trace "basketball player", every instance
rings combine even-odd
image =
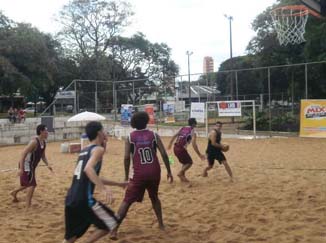
[[[107,137],[100,122],[93,121],[88,123],[86,126],[86,134],[90,141],[90,144],[80,152],[75,169],[71,186],[67,194],[65,202],[65,238],[64,243],[70,242],[68,243],[74,242],[86,232],[90,225],[95,225],[96,229],[85,242],[94,242],[107,234],[118,225],[118,220],[111,209],[107,207],[93,197],[95,186],[103,193],[108,203],[112,203],[113,199],[112,192],[104,186],[107,185],[124,187],[128,184],[110,181],[99,177],[102,163],[103,155],[105,151]]]
[[[197,124],[197,122],[195,118],[189,118],[188,121],[188,126],[182,127],[172,138],[168,146],[168,149],[171,149],[173,143],[176,138],[176,141],[174,145],[174,153],[182,165],[182,167],[179,173],[178,174],[179,177],[182,182],[189,182],[185,175],[186,171],[192,166],[193,162],[193,161],[186,148],[188,144],[192,143],[193,148],[197,154],[200,158],[200,159],[204,160],[206,159],[205,155],[202,155],[199,151],[196,141],[196,137],[195,128]]]
[[[221,164],[223,164],[227,172],[231,179],[231,181],[233,181],[233,177],[231,169],[227,162],[227,161],[223,152],[222,151],[226,149],[224,147],[229,145],[225,145],[221,144],[221,135],[222,135],[221,131],[222,127],[222,123],[218,121],[217,121],[215,125],[215,128],[211,131],[209,135],[207,149],[206,149],[208,165],[204,170],[203,172],[203,176],[206,177],[208,176],[208,171],[213,168],[214,162],[216,160]]]
[[[135,202],[142,202],[144,196],[145,190],[147,190],[152,204],[153,209],[157,218],[160,230],[164,228],[161,205],[158,195],[159,183],[160,185],[161,171],[159,161],[157,155],[157,148],[160,152],[167,170],[167,178],[172,184],[173,178],[171,171],[168,157],[163,144],[158,134],[146,129],[149,119],[147,112],[136,112],[131,119],[131,126],[137,130],[131,132],[125,144],[124,166],[125,168],[125,181],[129,180],[129,182],[124,199],[119,208],[117,215],[121,221],[125,218],[130,206]],[[133,167],[133,174],[130,179],[129,177],[130,157],[132,157]],[[111,239],[117,239],[117,228],[111,234]]]
[[[46,140],[48,136],[48,132],[46,126],[42,124],[39,124],[36,129],[37,136],[30,141],[23,151],[22,155],[19,161],[18,175],[20,178],[20,186],[18,189],[14,190],[10,193],[13,198],[13,202],[17,202],[19,201],[17,197],[18,192],[22,191],[27,189],[26,204],[26,210],[30,207],[34,191],[37,185],[35,175],[35,170],[38,165],[41,158],[50,171],[54,172],[53,171],[49,164],[45,154],[46,144]]]

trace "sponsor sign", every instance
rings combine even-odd
[[[129,125],[130,123],[131,118],[133,110],[133,105],[129,104],[122,104],[121,107],[121,124],[124,125]]]
[[[326,139],[326,100],[301,100],[300,124],[300,136],[303,137],[325,137]]]
[[[220,117],[228,117],[241,116],[241,102],[237,101],[225,101],[221,102],[218,102],[218,113]]]
[[[191,105],[191,118],[196,118],[197,122],[204,123],[205,121],[205,103],[197,102],[192,102]]]
[[[154,108],[154,105],[152,104],[146,104],[145,107],[145,112],[147,112],[149,116],[149,123],[147,124],[155,124]]]
[[[164,103],[163,106],[164,119],[166,123],[171,123],[175,122],[174,115],[175,110],[175,106],[174,102],[166,102],[168,103]]]

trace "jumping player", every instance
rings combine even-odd
[[[158,195],[159,185],[160,184],[161,172],[159,161],[157,155],[157,147],[161,154],[167,171],[167,178],[172,184],[173,178],[170,167],[168,157],[163,144],[159,136],[154,132],[147,129],[146,128],[150,118],[146,112],[136,112],[131,119],[131,126],[137,130],[131,132],[125,144],[124,166],[125,168],[125,181],[130,180],[127,188],[123,202],[121,204],[117,215],[121,221],[125,218],[130,206],[135,202],[142,202],[144,196],[145,190],[147,190],[155,213],[157,218],[160,230],[164,228],[161,205]],[[130,157],[132,157],[133,167],[133,174],[129,180],[129,176]],[[117,229],[111,233],[111,239],[117,239]]]
[[[99,177],[102,161],[106,146],[107,137],[100,122],[93,121],[88,123],[85,130],[90,142],[88,146],[80,152],[74,174],[71,186],[67,194],[65,202],[65,238],[64,243],[68,243],[74,242],[85,233],[91,224],[95,225],[96,229],[85,242],[94,242],[107,234],[118,225],[118,220],[111,209],[107,207],[93,197],[93,193],[96,186],[102,191],[108,203],[112,203],[113,199],[112,192],[104,186],[107,185],[124,187],[128,184],[110,181]]]
[[[221,139],[222,135],[221,131],[222,127],[222,123],[218,121],[217,121],[215,125],[215,128],[211,131],[209,135],[207,149],[206,149],[208,165],[204,170],[203,172],[203,176],[206,177],[208,176],[208,171],[213,168],[214,162],[216,160],[221,164],[223,164],[227,172],[231,179],[232,182],[233,178],[233,177],[231,169],[227,162],[227,161],[223,152],[222,151],[226,149],[224,147],[229,145],[225,145],[221,144]]]
[[[188,182],[190,181],[186,178],[185,173],[191,167],[193,163],[193,161],[186,148],[188,144],[192,143],[193,148],[197,154],[200,158],[200,159],[204,160],[206,159],[205,155],[202,155],[199,151],[196,141],[196,137],[195,128],[197,124],[197,122],[195,118],[189,118],[188,121],[188,126],[182,127],[172,138],[168,146],[168,150],[171,149],[173,143],[175,139],[177,139],[174,145],[174,153],[182,165],[182,167],[179,173],[178,174],[179,177],[182,182]]]
[[[22,155],[19,161],[18,175],[20,178],[20,186],[18,189],[14,190],[10,193],[13,198],[13,202],[17,202],[19,201],[17,197],[18,192],[22,191],[27,189],[26,206],[26,210],[30,207],[34,191],[37,185],[35,175],[35,170],[38,165],[41,158],[49,170],[53,172],[52,168],[50,167],[45,153],[46,145],[46,140],[48,136],[48,132],[46,126],[42,124],[39,124],[36,129],[37,136],[30,141],[23,151]]]

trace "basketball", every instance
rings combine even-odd
[[[223,144],[222,146],[222,150],[223,152],[227,152],[229,149],[229,145],[227,144]]]

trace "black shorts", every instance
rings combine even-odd
[[[82,236],[93,223],[97,228],[110,231],[117,226],[119,221],[112,210],[101,203],[97,201],[93,207],[89,207],[85,204],[77,206],[65,206],[65,239],[68,240],[74,237],[78,238]]]
[[[226,157],[225,157],[223,152],[221,151],[216,151],[212,152],[207,152],[207,158],[209,165],[213,166],[216,159],[219,163],[220,164],[221,164],[223,163],[221,162],[226,160]]]

